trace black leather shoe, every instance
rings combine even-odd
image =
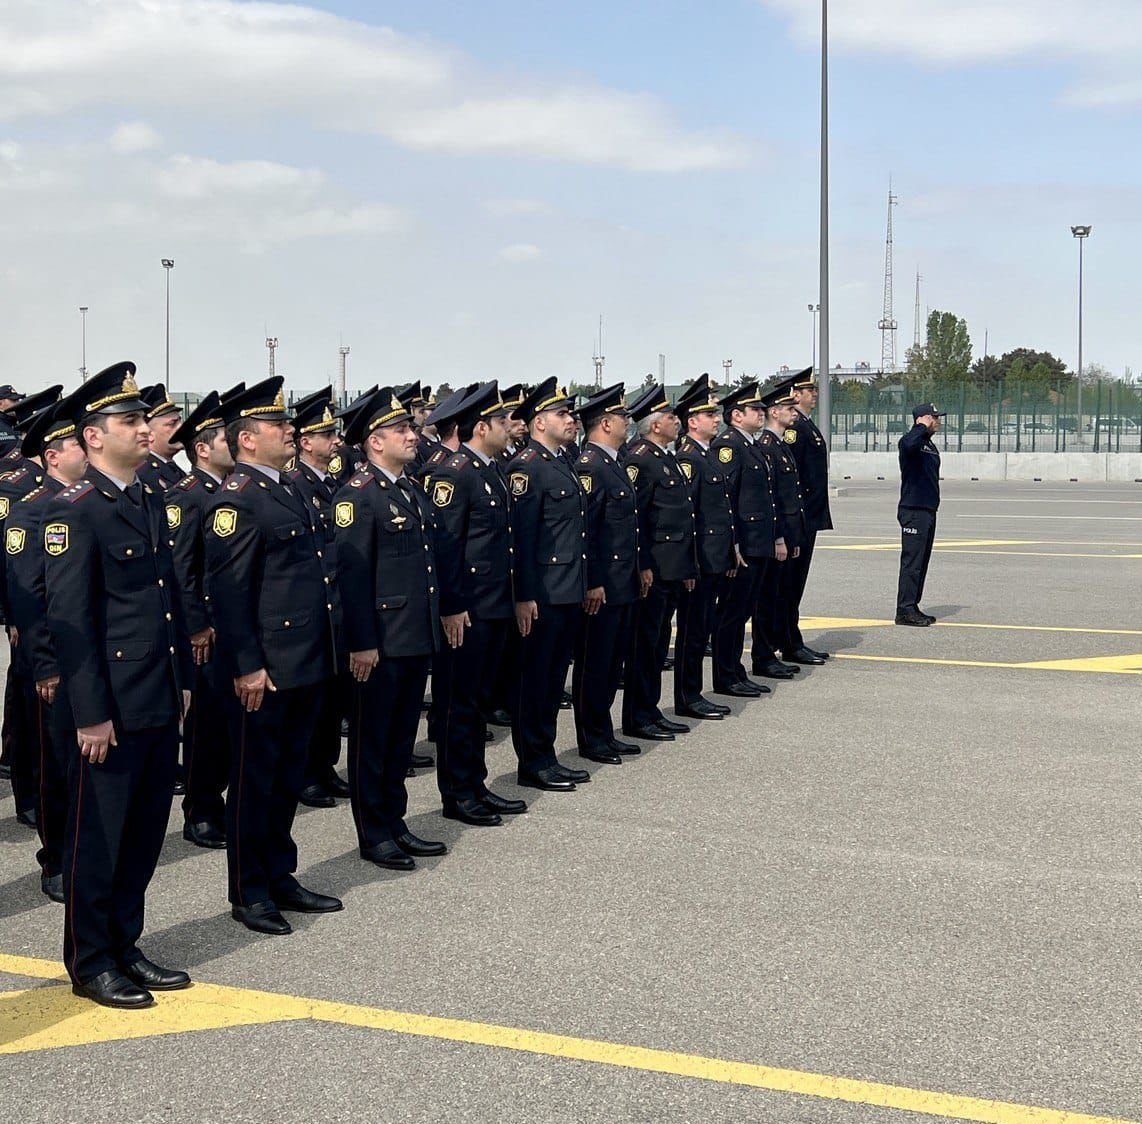
[[[202,821],[195,823],[185,822],[183,830],[183,838],[197,846],[207,849],[223,849],[226,845],[226,837],[223,829],[208,821]]]
[[[326,792],[323,786],[314,784],[305,786],[299,796],[299,802],[303,805],[313,808],[331,808],[337,806],[333,796]]]
[[[564,710],[571,709],[573,705],[573,701],[570,693],[564,690],[561,695],[560,708]]]
[[[232,917],[252,931],[268,935],[285,935],[292,932],[292,927],[283,917],[274,901],[258,902],[249,907],[232,906]]]
[[[58,874],[51,876],[41,875],[41,891],[52,901],[62,905],[65,901],[62,885],[62,874]]]
[[[10,780],[11,776],[11,766],[7,763],[0,763],[0,779],[6,780]]]
[[[412,857],[406,854],[395,841],[386,841],[368,848],[362,848],[360,852],[362,858],[375,864],[389,869],[405,871],[414,870],[416,865]]]
[[[815,656],[825,661],[829,660],[832,657],[830,653],[810,648],[806,646],[806,650]],[[935,617],[930,617],[930,620],[935,621]]]
[[[921,610],[917,609],[917,612],[922,616],[927,618],[931,624],[935,624],[937,619],[936,617]],[[822,653],[814,653],[820,655],[824,655],[824,658],[829,658]]]
[[[579,749],[579,756],[591,761],[602,764],[622,764],[622,756],[616,752],[604,747],[593,749]]]
[[[916,612],[896,614],[894,624],[916,627],[928,627],[933,623],[927,616]]]
[[[396,838],[395,842],[407,855],[432,857],[445,855],[448,849],[445,843],[441,842],[424,840],[411,832],[406,832]]]
[[[589,771],[581,769],[567,767],[557,761],[552,767],[558,774],[575,783],[589,783],[591,779],[591,775]]]
[[[341,911],[343,907],[342,901],[336,897],[315,892],[299,885],[275,894],[274,900],[280,911],[287,911],[303,913],[328,913]]]
[[[673,734],[690,732],[690,726],[664,718],[660,718],[653,724],[662,729]]]
[[[723,712],[714,709],[708,704],[697,702],[691,705],[682,707],[675,706],[675,711],[678,715],[699,720],[722,720],[724,716]]]
[[[774,659],[761,664],[754,664],[752,668],[752,674],[778,680],[792,680],[798,672],[793,666],[785,664],[781,661]]]
[[[748,677],[739,680],[739,685],[752,689],[762,695],[768,694],[772,694],[772,689],[767,685],[756,682]]]
[[[472,800],[458,800],[444,799],[442,814],[444,818],[455,820],[474,826],[497,826],[502,824],[502,817],[482,801]]]
[[[701,701],[708,707],[710,707],[724,715],[732,714],[732,708],[724,705],[711,702],[708,698],[703,697]]]
[[[755,688],[760,685],[748,686],[744,683],[728,684],[724,687],[714,689],[713,693],[717,695],[740,698],[758,698],[763,692]]]
[[[175,781],[172,792],[172,796],[184,796],[186,793],[186,786],[183,780],[180,779]]]
[[[651,725],[640,727],[622,727],[624,735],[645,740],[658,741],[675,741],[674,734],[656,725]]]
[[[669,671],[673,669],[675,663],[674,658],[668,656],[664,661],[662,668],[663,671]]]
[[[434,760],[431,756],[427,755],[412,753],[410,760],[410,764],[412,768],[431,768],[434,764]]]
[[[185,971],[168,969],[158,966],[145,957],[141,958],[123,966],[123,974],[140,987],[149,991],[164,991],[177,990],[190,986],[191,978]]]
[[[528,806],[526,802],[520,799],[505,798],[486,790],[480,798],[481,803],[493,811],[502,814],[511,815],[526,814]]]
[[[806,666],[819,666],[824,664],[825,660],[808,649],[803,647],[794,652],[785,656],[785,661],[789,663],[798,664]]]
[[[552,766],[531,771],[520,769],[517,775],[517,782],[520,786],[540,789],[547,791],[569,792],[576,790],[576,784],[563,773]]]
[[[342,738],[349,738],[349,725],[346,718],[342,718],[340,722],[339,731],[339,736]]]
[[[72,990],[74,994],[90,999],[106,1007],[124,1009],[140,1009],[153,1005],[154,1000],[150,992],[136,984],[116,970],[110,970],[82,983],[73,983]]]
[[[641,748],[637,745],[629,742],[625,742],[616,738],[612,738],[607,744],[609,749],[614,752],[624,756],[633,756],[641,754]]]
[[[350,794],[350,788],[346,781],[342,780],[339,775],[331,771],[329,775],[321,781],[321,787],[329,794],[337,798],[348,798]]]
[[[16,816],[17,822],[34,830],[38,828],[38,816],[35,808],[29,808],[17,812]]]
[[[511,724],[511,717],[505,710],[499,708],[492,711],[485,717],[485,721],[490,725],[505,728],[510,728]]]

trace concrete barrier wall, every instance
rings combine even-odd
[[[1142,454],[1114,453],[965,453],[944,452],[941,458],[941,475],[944,480],[1029,481],[1129,482],[1142,481]],[[834,452],[831,457],[831,481],[839,485],[847,479],[855,481],[899,480],[898,455],[894,452]]]

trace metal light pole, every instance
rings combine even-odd
[[[166,281],[165,310],[165,384],[169,396],[170,390],[170,273],[175,264],[173,259],[163,258],[161,262],[165,272]]]
[[[820,304],[813,304],[811,303],[807,306],[812,316],[813,329],[812,334],[812,369],[814,374],[816,373],[817,361],[817,315],[820,310]]]
[[[80,306],[79,310],[81,314],[81,366],[80,370],[81,378],[81,382],[85,382],[87,377],[86,358],[86,315],[89,309],[88,306]]]
[[[821,116],[820,139],[820,230],[819,234],[820,256],[819,300],[820,328],[819,352],[821,375],[819,382],[818,415],[817,423],[825,442],[826,450],[830,449],[832,424],[829,342],[829,145],[828,118],[828,0],[821,1]]]
[[[730,359],[722,360],[722,364],[724,373],[724,385],[729,386],[730,384],[730,373],[733,361]]]
[[[1078,342],[1077,420],[1077,441],[1081,448],[1083,442],[1082,407],[1083,343],[1083,252],[1084,242],[1091,235],[1092,225],[1071,225],[1072,235],[1078,240],[1079,250],[1078,299]]]

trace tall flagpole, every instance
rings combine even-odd
[[[830,448],[832,425],[829,343],[830,312],[829,307],[829,142],[828,119],[828,25],[827,0],[821,0],[822,25],[821,48],[821,125],[820,148],[820,229],[819,233],[820,263],[819,365],[820,369],[818,411],[818,424],[826,443],[826,448]]]

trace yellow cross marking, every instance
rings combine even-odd
[[[469,1021],[198,983],[184,991],[158,995],[154,1008],[133,1012],[113,1012],[72,996],[67,985],[0,993],[0,1052],[10,1053],[240,1025],[249,1025],[305,1019],[671,1075],[984,1124],[1139,1124],[1126,1120],[795,1070]],[[61,978],[59,963],[0,954],[0,972],[53,980]]]
[[[836,654],[836,659],[872,662],[901,663],[1005,669],[1127,674],[1142,675],[1142,654],[1114,657],[1098,657],[1051,661],[1017,662],[982,661],[934,658]]]
[[[1106,629],[1060,626],[1016,625],[950,621],[942,620],[932,627],[948,628],[1069,633],[1122,636],[1142,636],[1142,630],[1120,629]],[[893,619],[823,617],[802,617],[800,623],[802,628],[829,630],[849,628],[868,628],[894,625]]]

